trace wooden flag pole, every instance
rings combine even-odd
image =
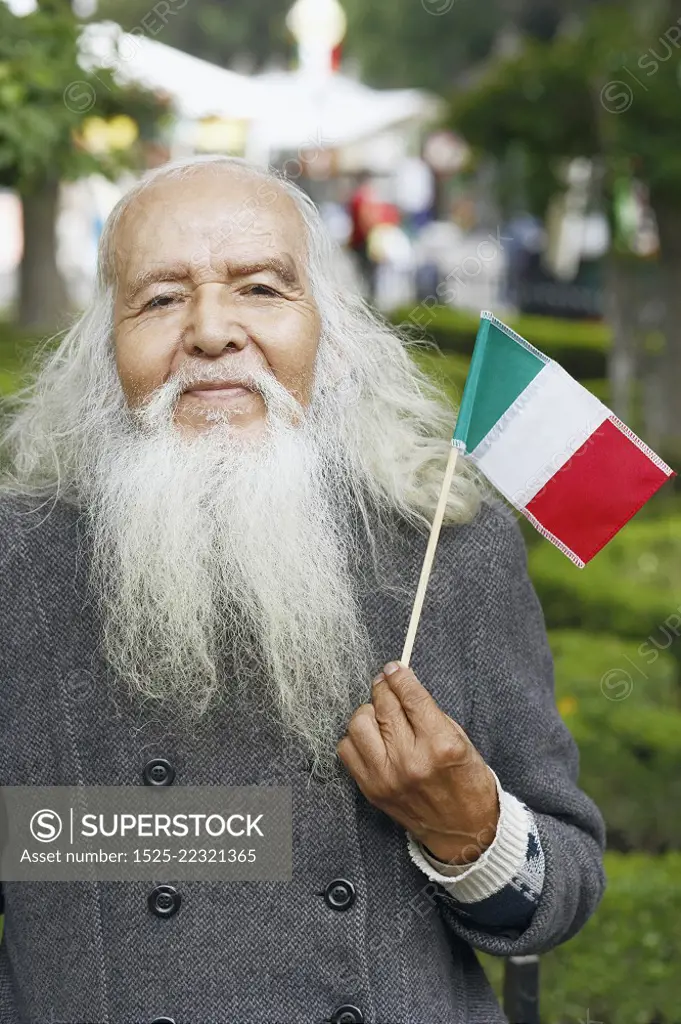
[[[437,544],[454,473],[459,450],[457,447],[452,446],[447,463],[441,490],[433,520],[426,552],[402,654],[400,661],[404,666],[408,668],[416,634]]]

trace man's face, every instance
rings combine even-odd
[[[126,400],[132,408],[144,403],[156,389],[181,372],[197,382],[203,376],[214,385],[250,373],[270,373],[304,407],[310,402],[320,325],[305,266],[304,224],[292,200],[277,186],[228,169],[202,168],[183,179],[168,179],[149,186],[128,208],[117,229],[115,245],[117,292],[114,316],[116,362]],[[206,430],[217,416],[250,433],[260,433],[267,417],[265,401],[257,390],[230,386],[214,389],[196,387],[180,394],[174,420],[185,434]]]

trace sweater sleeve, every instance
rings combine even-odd
[[[456,902],[461,915],[485,929],[516,929],[519,933],[528,926],[538,903],[543,885],[544,869],[543,854],[535,820],[529,809],[512,795],[504,791],[495,775],[500,808],[500,815],[494,842],[473,863],[457,865],[439,861],[408,832],[409,856],[431,880],[437,882]]]
[[[491,931],[461,913],[461,903],[441,886],[438,901],[444,920],[457,936],[480,951],[501,957],[543,953],[574,936],[594,912],[605,886],[602,856],[605,843],[605,826],[596,805],[578,787],[578,750],[556,707],[554,696],[554,667],[541,606],[528,574],[525,544],[517,522],[508,510],[488,511],[473,553],[469,553],[472,568],[468,577],[469,624],[475,676],[473,683],[474,694],[469,735],[503,786],[529,809],[536,824],[543,860],[544,877],[540,897],[527,927]]]

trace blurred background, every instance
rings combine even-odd
[[[585,384],[678,471],[681,450],[681,5],[677,0],[370,0],[156,0],[0,0],[0,394],[11,395],[37,342],[62,330],[90,295],[101,225],[118,197],[143,170],[192,153],[226,152],[277,166],[314,198],[366,296],[409,336],[427,336],[418,360],[459,399],[481,310],[489,308]],[[555,659],[557,704],[581,749],[581,785],[598,802],[608,823],[608,889],[600,909],[578,937],[541,959],[541,1024],[680,1024],[681,1008],[681,497],[669,483],[582,572],[528,528],[530,570],[545,612]],[[485,967],[501,995],[503,964],[483,957]]]

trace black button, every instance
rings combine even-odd
[[[161,758],[155,758],[147,762],[143,770],[143,777],[145,785],[166,786],[171,785],[175,776],[175,770],[168,760]]]
[[[150,911],[160,917],[169,917],[174,915],[179,909],[181,902],[181,895],[173,886],[167,885],[158,885],[150,893],[147,900]]]
[[[360,1009],[353,1005],[345,1004],[335,1010],[331,1017],[332,1024],[363,1024],[364,1017]]]
[[[324,894],[325,901],[330,908],[341,911],[349,908],[353,903],[355,899],[355,887],[350,881],[340,878],[334,880],[327,885]]]
[[[159,1017],[154,1019],[150,1024],[176,1024],[173,1018],[165,1017]]]

